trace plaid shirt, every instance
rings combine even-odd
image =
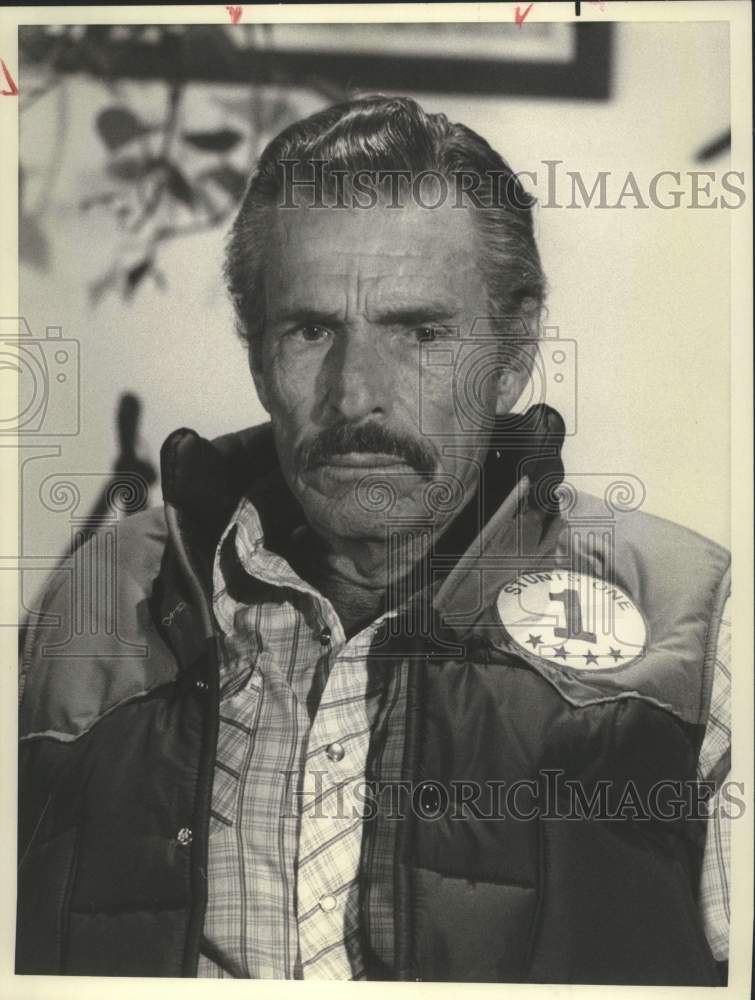
[[[239,505],[217,548],[213,573],[213,602],[226,653],[220,679],[220,723],[213,789],[208,862],[208,903],[197,975],[207,977],[350,979],[365,978],[358,942],[357,876],[362,834],[362,802],[356,793],[364,776],[370,732],[376,716],[378,690],[368,688],[367,654],[382,617],[347,642],[333,605],[298,576],[285,560],[265,549],[262,528],[255,506],[246,498]],[[716,959],[728,955],[728,823],[718,818],[711,821],[706,847],[700,901],[705,929]],[[719,776],[729,749],[729,642],[727,621],[723,622],[708,726],[700,758],[700,777]]]
[[[730,828],[727,809],[720,792],[720,786],[728,777],[730,765],[731,727],[730,715],[731,695],[730,687],[731,625],[729,617],[729,603],[728,599],[723,611],[718,638],[708,722],[698,762],[698,779],[713,782],[718,790],[712,799],[701,878],[699,905],[702,913],[704,929],[714,957],[720,961],[728,961],[728,951],[730,916],[729,904]]]
[[[332,604],[296,575],[285,560],[265,549],[259,517],[250,500],[243,500],[218,546],[213,575],[215,615],[224,638],[227,659],[220,678],[220,721],[211,815],[208,869],[209,898],[198,975],[216,977],[363,979],[363,967],[358,945],[358,870],[365,798],[356,796],[364,776],[370,732],[380,690],[367,690],[367,654],[380,619],[348,641]],[[240,581],[234,567],[240,564],[247,577]]]

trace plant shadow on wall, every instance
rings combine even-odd
[[[23,141],[19,171],[19,251],[21,262],[43,271],[54,266],[46,233],[57,177],[65,152],[67,125],[71,113],[68,85],[72,78],[88,78],[106,87],[107,101],[95,112],[91,127],[105,159],[94,185],[81,192],[77,207],[81,213],[106,212],[118,235],[115,254],[86,289],[92,306],[112,292],[128,302],[146,281],[165,289],[167,282],[159,263],[162,249],[171,241],[230,224],[250,173],[266,141],[302,114],[303,103],[317,107],[347,98],[347,91],[331,81],[273,71],[260,80],[236,80],[233,88],[213,86],[217,80],[228,82],[226,66],[239,64],[240,52],[252,59],[255,49],[264,50],[269,62],[270,44],[265,25],[206,26],[158,25],[138,26],[26,26],[18,30],[22,85],[21,113],[26,116],[43,99],[57,99],[55,134],[49,136],[48,160],[37,205],[27,205]],[[186,113],[187,94],[201,88],[206,110],[198,126],[196,113]],[[162,95],[159,104],[154,99],[155,83]]]

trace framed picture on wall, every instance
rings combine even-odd
[[[309,24],[189,25],[166,30],[131,24],[114,30],[108,26],[89,26],[78,50],[57,55],[58,37],[35,26],[25,31],[21,40],[26,65],[54,63],[56,70],[93,72],[114,79],[183,79],[208,83],[283,83],[315,81],[342,95],[367,90],[403,92],[605,100],[611,96],[613,24],[528,23],[526,32],[512,21],[500,22],[430,22]]]
[[[358,88],[375,87],[389,78],[395,88],[426,92],[456,92],[505,95],[561,96],[566,98],[603,99],[610,97],[612,25],[608,24],[528,23],[526,32],[513,22],[489,23],[427,23],[310,25],[284,24],[272,26],[267,41],[278,59],[285,60],[290,53],[300,63],[311,59],[311,70]]]

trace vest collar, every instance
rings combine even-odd
[[[241,497],[250,494],[259,512],[269,546],[275,550],[277,541],[284,544],[294,529],[307,521],[299,504],[282,479],[270,422],[208,441],[189,428],[176,429],[166,440],[161,451],[162,490],[166,507],[193,548],[198,544],[208,559],[213,552]],[[462,512],[443,535],[435,554],[459,555],[466,551],[524,476],[530,487],[518,506],[552,517],[559,513],[554,489],[563,479],[563,467],[560,453],[564,435],[564,422],[556,410],[544,404],[537,404],[522,414],[508,414],[496,420],[484,466],[482,495]]]

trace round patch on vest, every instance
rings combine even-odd
[[[615,669],[626,665],[644,653],[647,631],[643,616],[629,596],[617,586],[589,575],[563,570],[525,572],[504,586],[497,599],[497,608],[502,624],[514,644],[530,654],[560,666],[580,670],[598,670]]]

